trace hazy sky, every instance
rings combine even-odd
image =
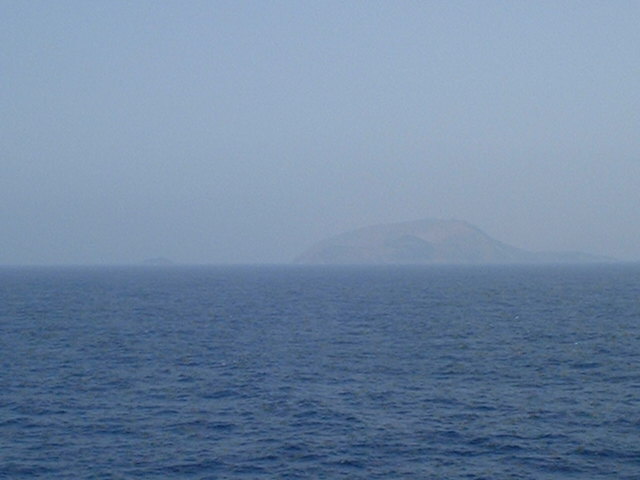
[[[634,1],[157,1],[44,1],[0,0],[0,264],[133,263],[160,255],[181,263],[286,262],[321,238],[363,225],[428,217],[465,219],[500,240],[528,249],[575,249],[640,261],[640,2]]]

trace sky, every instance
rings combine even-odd
[[[286,263],[320,239],[362,226],[423,218],[453,218],[468,221],[499,240],[530,250],[578,250],[630,260],[640,259],[640,1],[319,1],[0,0],[0,265],[129,264],[160,256],[185,264]]]

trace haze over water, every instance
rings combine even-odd
[[[529,251],[576,251],[640,262],[640,88],[640,3],[581,1],[306,1],[0,0],[0,478],[205,479],[269,478],[620,480],[640,479],[639,419],[640,272],[638,264],[586,266],[310,267],[263,265],[288,263],[317,242],[360,227],[432,218],[464,220],[501,242]],[[384,259],[417,258],[452,261],[441,242],[404,236],[380,243]],[[477,244],[453,238],[450,245],[476,259],[521,259],[516,250],[485,237],[498,256],[478,256]],[[172,263],[199,267],[115,266]]]
[[[160,257],[191,264],[287,262],[320,239],[362,226],[423,218],[455,218],[471,222],[499,240],[529,250],[577,250],[629,260],[640,260],[639,223],[640,185],[640,90],[640,5],[636,2],[563,1],[354,2],[120,1],[0,1],[0,72],[0,225],[0,264],[124,264]]]

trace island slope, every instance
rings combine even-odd
[[[610,259],[576,252],[557,253],[551,252],[540,253],[527,251],[501,242],[492,238],[473,225],[459,220],[422,219],[415,221],[370,226],[347,232],[322,241],[297,257],[294,262],[300,264],[336,265],[379,264],[496,264],[565,263],[604,262]]]

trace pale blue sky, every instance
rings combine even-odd
[[[363,225],[428,217],[465,219],[502,241],[533,250],[580,250],[640,261],[640,3],[635,1],[250,1],[42,1],[0,0],[0,264],[99,263],[132,263],[160,255],[181,263],[285,263],[318,239]]]

